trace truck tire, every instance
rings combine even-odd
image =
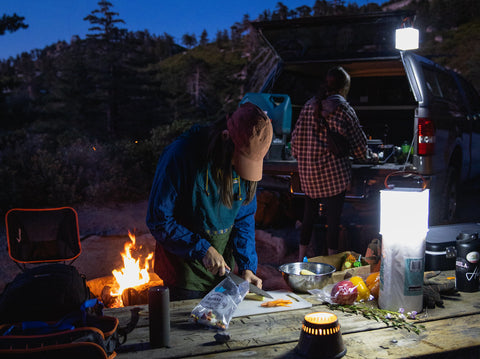
[[[454,166],[449,166],[447,170],[446,178],[444,184],[441,196],[439,208],[439,219],[440,223],[451,223],[455,220],[457,206],[458,186],[458,169]]]

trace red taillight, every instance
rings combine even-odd
[[[418,152],[417,150],[418,155],[430,155],[434,153],[435,131],[433,121],[428,118],[418,118]]]

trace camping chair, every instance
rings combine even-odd
[[[41,209],[12,209],[7,212],[5,217],[8,251],[10,257],[22,270],[6,287],[0,298],[0,325],[0,357],[18,358],[63,357],[74,358],[87,357],[91,359],[115,357],[114,350],[118,343],[118,318],[103,316],[100,312],[94,315],[86,313],[85,304],[92,301],[85,277],[79,273],[72,263],[81,253],[81,247],[77,213],[73,208],[66,207]],[[106,343],[113,343],[111,348],[106,349]]]
[[[77,213],[73,208],[68,207],[37,209],[10,209],[5,216],[8,250],[9,255],[12,259],[22,270],[26,270],[26,264],[33,263],[60,262],[71,261],[70,264],[81,254],[81,248]]]

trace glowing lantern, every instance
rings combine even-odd
[[[347,350],[343,342],[340,326],[336,314],[325,312],[315,312],[306,315],[303,321],[302,328],[298,344],[295,348],[296,352],[307,359],[322,358],[340,358],[344,356]]]
[[[419,31],[412,26],[410,27],[405,27],[406,22],[411,19],[407,18],[402,22],[401,28],[396,30],[395,39],[395,45],[396,49],[404,51],[407,50],[413,50],[418,49],[419,45]]]
[[[378,303],[380,308],[397,312],[401,307],[407,311],[415,311],[420,312],[423,308],[423,282],[425,255],[426,237],[428,231],[429,195],[429,190],[424,188],[395,188],[380,191],[381,210],[380,217],[380,232],[382,236],[382,256],[380,274],[380,289]]]

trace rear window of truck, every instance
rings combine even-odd
[[[425,85],[430,96],[438,99],[442,99],[454,103],[459,104],[463,103],[461,95],[458,87],[453,77],[447,73],[442,71],[427,67],[424,67],[423,69],[425,80]]]
[[[415,101],[410,89],[410,87],[406,76],[387,76],[385,77],[366,77],[352,78],[350,91],[348,97],[349,102],[353,106],[394,106],[415,105]]]

